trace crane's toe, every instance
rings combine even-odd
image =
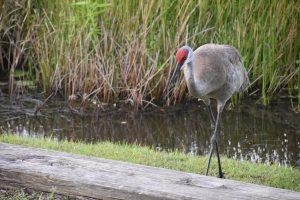
[[[226,179],[225,178],[224,173],[223,172],[219,172],[218,178]]]

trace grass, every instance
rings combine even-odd
[[[123,100],[132,104],[137,109],[146,106],[150,103],[160,101],[171,71],[175,64],[174,55],[177,48],[185,43],[195,48],[205,43],[225,43],[235,46],[241,53],[252,83],[250,94],[259,97],[262,104],[268,105],[272,98],[284,93],[291,99],[298,99],[298,105],[292,104],[295,108],[299,108],[300,98],[300,72],[299,68],[300,36],[299,26],[300,7],[298,2],[286,0],[278,1],[237,1],[233,0],[212,2],[207,0],[199,1],[185,1],[181,3],[171,0],[151,0],[147,1],[125,0],[121,1],[115,0],[46,0],[42,1],[26,0],[18,0],[13,3],[8,0],[0,1],[0,69],[9,71],[10,77],[10,94],[13,95],[15,90],[13,76],[16,68],[31,72],[31,78],[40,83],[45,91],[64,94],[67,99],[77,94],[83,102],[91,98],[104,102],[112,102]],[[186,87],[183,80],[180,87],[172,93],[171,103],[187,99]]]
[[[53,191],[52,193],[48,193],[38,192],[28,191],[25,189],[4,189],[0,188],[0,200],[41,200],[54,200],[61,199],[61,200],[65,199],[66,200],[70,198],[62,196],[60,195],[56,195]]]
[[[65,141],[56,141],[50,138],[40,138],[24,137],[8,134],[2,134],[0,137],[0,142],[23,145],[33,147],[49,149],[84,155],[100,157],[109,159],[118,160],[152,166],[165,168],[193,173],[204,174],[207,158],[204,156],[197,156],[187,155],[176,151],[174,152],[159,152],[144,146],[124,144],[116,144],[109,142],[102,142],[94,144],[88,144],[79,142]],[[246,182],[293,190],[296,191],[300,191],[300,168],[282,167],[275,165],[254,164],[246,161],[238,161],[226,158],[222,155],[222,165],[225,172],[225,177],[228,179],[238,180]],[[217,163],[215,159],[213,159],[211,169],[211,176],[217,176]]]

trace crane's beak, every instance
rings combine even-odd
[[[177,64],[172,74],[172,75],[167,84],[166,90],[165,90],[166,92],[164,98],[165,99],[169,98],[169,94],[171,93],[171,88],[175,87],[174,86],[174,84],[173,84],[178,78],[178,76],[182,68],[184,63],[183,62],[181,63],[177,63]]]
[[[174,70],[172,75],[170,79],[168,84],[168,88],[170,88],[170,86],[174,83],[172,82],[176,81],[181,70],[184,63],[183,62],[181,63],[177,63],[175,70]]]

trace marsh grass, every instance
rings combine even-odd
[[[299,20],[300,16],[299,5],[297,1],[213,1],[183,1],[161,0],[139,1],[125,0],[121,1],[105,0],[67,0],[63,1],[55,0],[36,1],[26,0],[9,1],[5,0],[2,6],[0,29],[0,68],[8,70],[13,74],[15,68],[30,68],[34,75],[35,79],[41,83],[45,91],[63,93],[66,98],[72,100],[75,95],[82,101],[93,98],[100,102],[113,102],[123,100],[131,104],[137,109],[160,101],[175,63],[174,54],[177,48],[187,43],[194,48],[206,43],[225,43],[235,46],[241,53],[252,83],[249,90],[251,95],[260,98],[260,102],[267,105],[273,97],[282,93],[288,87],[288,97],[293,98],[298,98],[298,104],[293,106],[299,107],[300,86],[299,57],[300,47]],[[173,103],[188,98],[183,80],[180,86],[173,93],[168,102]],[[10,83],[12,95],[14,90],[12,77]],[[239,98],[235,96],[233,102],[237,102]]]
[[[68,141],[56,141],[50,138],[41,138],[23,137],[15,135],[0,134],[0,142],[23,145],[33,147],[49,149],[84,155],[104,158],[152,166],[165,168],[193,173],[204,174],[207,157],[205,156],[197,156],[184,154],[178,151],[173,152],[157,151],[140,145],[103,142],[92,144]],[[300,191],[300,172],[299,168],[285,167],[281,167],[277,165],[254,164],[243,160],[243,162],[226,158],[222,155],[222,165],[226,178],[252,183],[299,191]],[[213,158],[210,175],[215,176],[218,174],[217,167],[217,160]]]

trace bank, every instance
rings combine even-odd
[[[45,138],[23,137],[15,135],[5,134],[0,134],[0,142],[27,146],[55,150],[77,154],[104,158],[108,159],[117,160],[133,163],[170,169],[186,172],[201,174],[204,174],[207,157],[205,156],[201,156],[187,155],[177,151],[174,152],[156,151],[147,147],[138,145],[114,143],[109,142],[87,143],[68,141],[57,141],[51,138]],[[274,187],[292,190],[296,191],[300,191],[300,169],[296,167],[284,167],[276,165],[269,165],[253,163],[246,161],[239,161],[227,158],[222,155],[222,163],[226,179],[238,180],[240,181]],[[211,176],[217,176],[217,164],[216,160],[213,160],[211,168]]]

